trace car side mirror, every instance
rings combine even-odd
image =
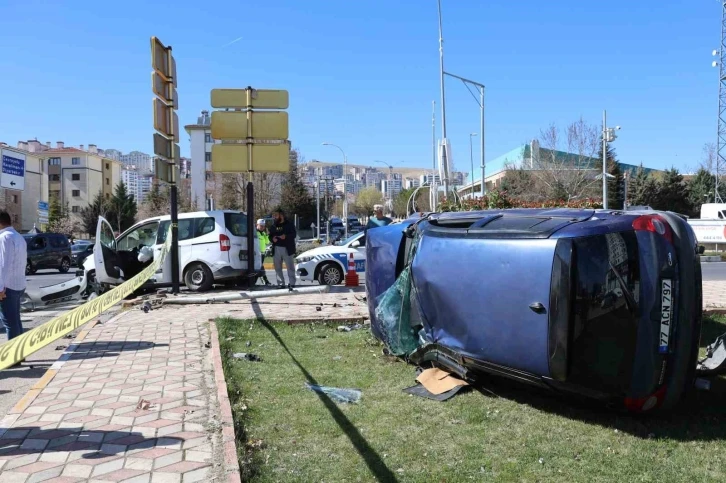
[[[360,246],[360,241],[358,240],[354,241],[350,244],[351,249],[352,248],[359,248]]]
[[[698,247],[698,251],[699,255],[703,255],[705,252],[705,246],[699,245]]]

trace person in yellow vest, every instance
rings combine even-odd
[[[267,278],[265,270],[264,265],[266,254],[267,249],[270,244],[270,240],[267,231],[266,224],[264,219],[257,219],[257,234],[261,253],[262,273],[262,280],[266,286],[270,286],[271,284]]]

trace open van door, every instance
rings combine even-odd
[[[119,267],[120,261],[117,251],[116,240],[111,226],[105,218],[99,216],[96,233],[96,241],[94,247],[93,256],[96,274],[96,281],[100,283],[113,284],[119,284],[123,282],[122,271]]]

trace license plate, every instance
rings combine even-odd
[[[247,261],[247,251],[240,251],[239,254],[239,260],[242,261]]]
[[[659,348],[659,353],[667,353],[669,349],[669,342],[671,330],[672,316],[672,294],[672,280],[662,279],[661,300],[660,335]]]

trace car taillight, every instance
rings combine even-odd
[[[229,251],[230,251],[231,247],[231,242],[229,237],[224,234],[220,234],[219,237],[220,251],[224,252]]]
[[[643,398],[624,398],[624,404],[626,409],[632,412],[645,412],[656,408],[663,402],[667,386],[664,385],[651,395]]]
[[[647,231],[659,234],[665,238],[672,244],[673,242],[673,235],[671,227],[665,219],[659,215],[644,215],[635,219],[632,225],[634,230],[641,231]]]

